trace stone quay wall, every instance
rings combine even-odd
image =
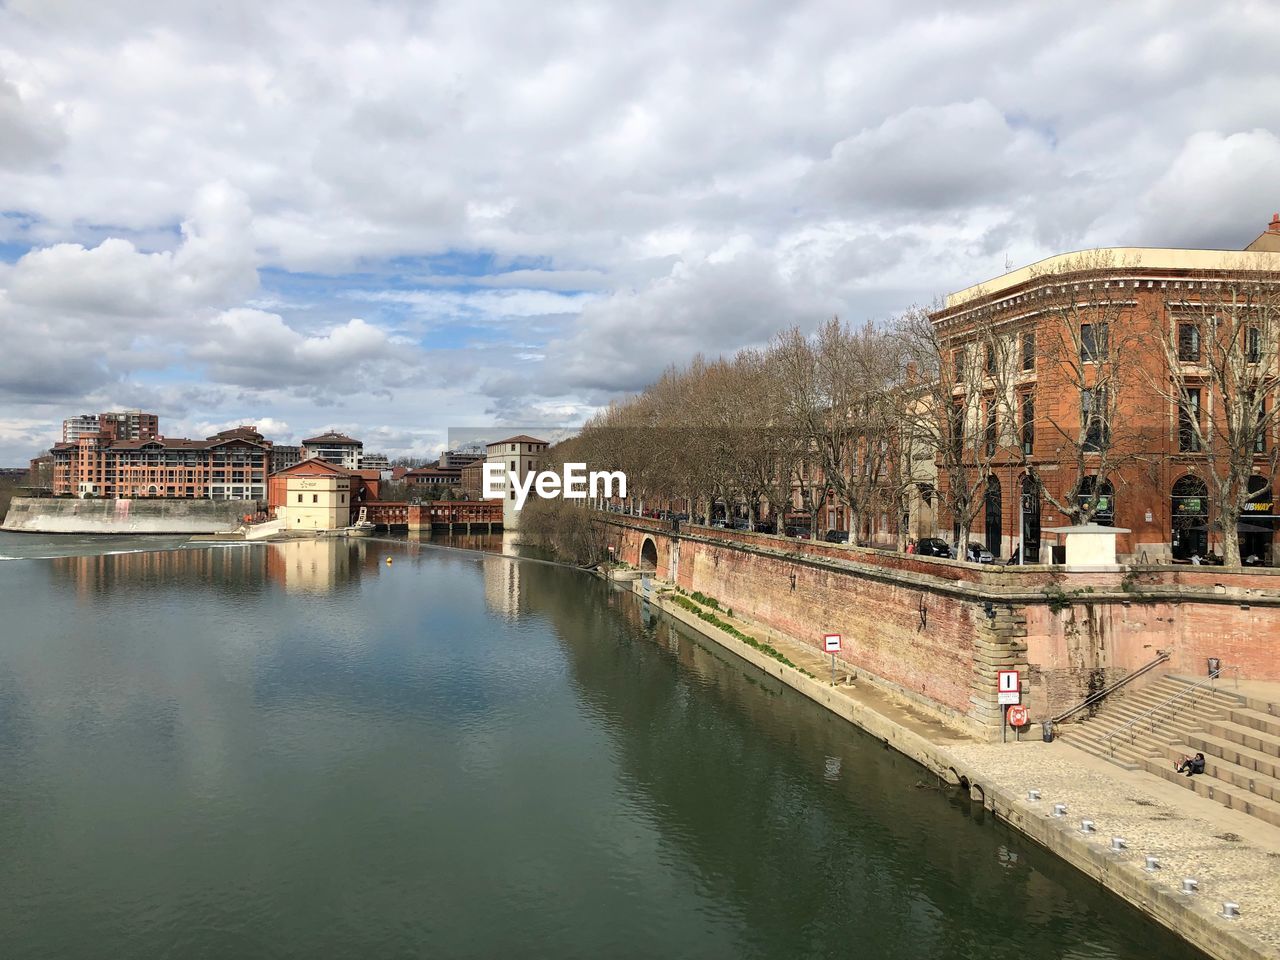
[[[79,499],[15,498],[11,503],[0,529],[16,532],[74,534],[201,534],[229,532],[239,528],[246,514],[254,514],[257,509],[256,501],[226,501],[148,498],[144,499]]]
[[[618,558],[636,567],[652,561],[656,574],[690,592],[699,591],[755,622],[821,648],[825,632],[842,634],[841,664],[990,739],[1000,738],[1004,708],[997,703],[996,671],[1018,669],[1032,721],[1051,718],[1168,651],[1170,659],[1143,679],[1169,674],[1204,675],[1208,657],[1220,658],[1225,678],[1280,680],[1280,570],[1141,566],[1071,570],[1052,566],[996,567],[836,544],[816,543],[764,534],[685,525],[676,533],[669,522],[601,513],[599,521]]]

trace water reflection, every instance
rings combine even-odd
[[[379,545],[360,538],[320,538],[266,543],[266,575],[270,581],[291,593],[328,593],[354,584],[361,575],[377,567],[385,552]]]
[[[919,768],[610,585],[552,565],[373,541],[319,539],[260,546],[0,566],[0,607],[15,614],[0,640],[0,941],[9,957],[322,956],[693,956],[714,958],[887,957],[1191,957],[1176,942],[954,794],[926,781]]]
[[[238,593],[245,589],[252,589],[263,584],[267,553],[255,545],[236,545],[229,547],[202,549],[140,550],[135,552],[57,557],[47,561],[54,580],[64,582],[82,601],[90,601],[123,588],[134,589],[140,584],[202,584],[209,588],[228,593]]]

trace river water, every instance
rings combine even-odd
[[[0,534],[0,555],[34,557],[0,564],[0,957],[24,958],[837,958],[1192,958],[1200,955],[889,750],[618,590],[575,571],[543,563],[402,543],[327,541],[116,552],[98,544]]]

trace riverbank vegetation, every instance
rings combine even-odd
[[[0,478],[0,522],[5,518],[11,501],[14,497],[23,495],[17,483],[8,478]]]
[[[534,496],[529,498],[520,513],[520,541],[549,552],[558,560],[580,566],[595,566],[609,560],[604,531],[601,525],[592,522],[591,512],[584,509],[581,500],[547,499]]]

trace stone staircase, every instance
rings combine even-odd
[[[1206,685],[1154,713],[1107,741],[1108,734],[1200,681],[1169,675],[1117,699],[1104,701],[1095,717],[1059,728],[1062,741],[1131,770],[1143,770],[1280,827],[1280,705],[1234,693],[1230,680],[1221,680],[1212,686]],[[1189,778],[1174,771],[1175,760],[1199,752],[1205,753],[1206,774]]]

